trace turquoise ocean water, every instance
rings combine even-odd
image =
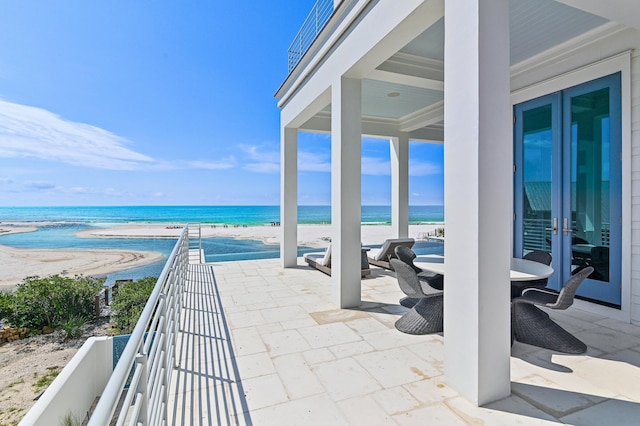
[[[196,223],[240,225],[268,225],[279,220],[279,206],[110,206],[106,207],[0,207],[0,222],[57,222],[51,225],[41,226],[37,232],[6,235],[0,235],[0,244],[21,248],[36,248],[111,249],[144,250],[161,252],[167,257],[175,244],[175,239],[129,238],[101,239],[75,237],[76,233],[86,229],[126,223]],[[252,240],[238,240],[227,238],[209,238],[202,241],[208,262],[269,258],[278,258],[279,247]],[[299,224],[330,223],[331,206],[299,206]],[[410,223],[443,222],[443,206],[410,206]],[[107,277],[107,284],[122,278],[139,278],[151,275],[156,276],[160,274],[165,261],[161,261],[150,265],[111,274]],[[377,224],[390,223],[391,210],[389,206],[362,206],[362,223],[367,224]],[[442,245],[438,243],[419,242],[414,249],[421,254],[442,252]],[[312,249],[300,247],[301,254]]]
[[[135,222],[223,223],[234,224],[261,225],[279,221],[279,206],[104,206],[102,207],[0,207],[0,221],[47,221],[76,222],[94,224],[105,224]],[[304,224],[329,223],[331,219],[331,206],[298,206],[298,222]],[[409,223],[443,222],[444,218],[443,206],[409,206]],[[362,206],[362,223],[391,223],[391,206]]]

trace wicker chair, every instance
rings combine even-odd
[[[420,268],[414,265],[413,261],[416,257],[416,254],[409,248],[405,246],[397,246],[394,251],[397,258],[412,268],[417,274],[424,293],[429,294],[443,290],[443,275],[438,274],[427,271],[424,271]],[[419,300],[418,298],[404,297],[399,302],[403,307],[412,308]]]
[[[419,335],[437,333],[443,331],[443,292],[426,294],[423,290],[417,274],[409,265],[396,258],[391,258],[390,263],[396,273],[398,283],[402,291],[410,298],[418,299],[418,301],[412,308],[396,321],[395,326],[398,330],[405,333]]]
[[[511,281],[511,299],[521,296],[523,291],[528,288],[546,288],[548,281],[547,277],[543,279],[528,281]],[[552,261],[552,256],[548,252],[536,250],[526,254],[523,259],[529,260],[548,265],[550,265]]]
[[[587,348],[585,344],[550,319],[549,315],[536,306],[541,306],[551,309],[563,310],[572,305],[578,287],[593,271],[593,267],[586,267],[571,277],[559,293],[549,289],[540,289],[534,288],[526,289],[521,296],[512,300],[512,334],[515,340],[535,346],[566,353],[579,354],[586,352]]]

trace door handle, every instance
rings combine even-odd
[[[558,231],[558,219],[559,218],[555,217],[553,219],[553,226],[549,228],[550,227],[545,228],[545,230],[548,230],[553,231],[553,235],[557,235]]]
[[[569,223],[568,218],[565,217],[563,221],[563,233],[564,231],[565,235],[569,235],[569,234],[574,232],[574,230],[573,229],[569,227]]]

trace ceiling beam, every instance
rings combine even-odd
[[[444,91],[444,82],[439,80],[424,78],[375,69],[368,74],[366,78],[368,79],[382,81],[384,82],[409,86],[438,91]]]
[[[444,118],[444,101],[440,101],[419,110],[404,117],[400,118],[400,130],[403,132],[411,132],[424,127],[441,122]]]

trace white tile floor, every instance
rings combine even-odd
[[[169,411],[171,424],[337,425],[488,424],[494,425],[566,423],[580,425],[640,425],[640,328],[572,308],[562,313],[551,312],[552,318],[589,345],[588,353],[579,356],[563,355],[515,342],[511,360],[512,396],[484,407],[475,407],[445,384],[443,376],[444,337],[440,335],[412,336],[395,331],[394,322],[405,309],[397,305],[402,294],[392,273],[374,267],[372,277],[362,280],[362,309],[337,310],[331,302],[331,278],[303,265],[292,269],[280,269],[278,259],[190,266],[198,272],[188,287],[178,357],[180,367],[173,373]]]

